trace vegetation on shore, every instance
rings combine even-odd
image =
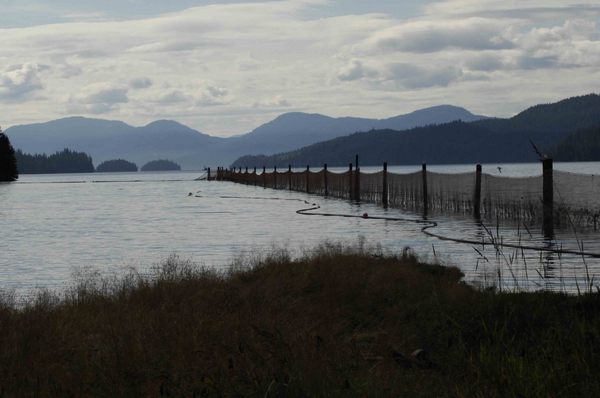
[[[163,159],[151,161],[147,163],[141,167],[141,171],[177,171],[181,170],[181,166],[175,162],[168,160]]]
[[[96,172],[137,172],[138,168],[136,164],[123,159],[115,159],[111,160],[105,161],[99,164],[96,169]]]
[[[68,149],[49,155],[45,154],[28,154],[17,149],[16,156],[18,169],[21,174],[39,174],[62,173],[87,173],[94,172],[94,168],[92,159],[87,153],[75,151]]]
[[[240,260],[227,275],[205,270],[172,257],[148,276],[133,274],[120,279],[107,280],[88,276],[61,298],[45,292],[20,307],[6,297],[0,306],[0,389],[5,396],[254,396],[258,397],[357,396],[426,396],[497,397],[600,396],[600,294],[577,296],[547,293],[510,294],[478,290],[461,283],[458,269],[422,264],[408,253],[396,256],[328,245],[299,260],[291,260],[285,252],[272,254],[261,260]]]
[[[12,146],[8,137],[0,130],[0,182],[10,182],[14,181],[18,179],[18,172],[17,165],[14,148]]]

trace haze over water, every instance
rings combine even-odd
[[[503,287],[568,289],[574,291],[577,283],[584,284],[585,264],[592,275],[600,274],[600,260],[571,256],[541,255],[537,252],[523,252],[510,264],[491,247],[477,247],[481,255],[470,245],[442,241],[423,235],[420,224],[356,218],[326,217],[298,215],[296,211],[316,203],[322,208],[318,211],[339,214],[363,214],[416,219],[420,216],[393,209],[385,210],[372,204],[355,205],[341,200],[324,198],[297,192],[279,191],[224,182],[194,181],[199,172],[172,173],[123,173],[55,175],[22,175],[18,183],[0,185],[0,218],[4,231],[2,253],[0,257],[0,288],[23,292],[36,287],[62,288],[73,281],[73,274],[89,267],[106,275],[124,273],[132,267],[142,271],[174,254],[211,267],[224,268],[240,253],[255,252],[266,253],[274,247],[286,247],[296,256],[326,241],[354,243],[364,239],[367,245],[379,245],[386,251],[398,253],[408,246],[425,259],[458,266],[465,272],[467,280],[486,284],[497,283],[499,264]],[[433,231],[443,235],[476,239],[485,233],[472,219],[434,216],[439,226]],[[543,239],[535,229],[530,236],[512,226],[501,225],[498,232],[504,240],[527,240],[529,244],[543,245]],[[504,175],[539,175],[540,164],[500,166]],[[598,163],[556,164],[556,169],[590,173],[600,169]],[[579,234],[587,251],[600,252],[600,233]],[[571,231],[558,231],[558,243],[576,250],[577,244]],[[474,166],[431,166],[432,171],[460,172],[470,171]],[[411,172],[419,166],[390,168],[394,172]],[[499,173],[498,165],[484,166],[484,172]],[[507,248],[503,254],[511,256],[515,250]]]

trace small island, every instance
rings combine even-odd
[[[163,160],[157,160],[151,161],[147,163],[141,167],[141,171],[180,171],[182,167],[178,164],[169,160]]]
[[[138,168],[136,164],[123,159],[115,159],[111,160],[105,161],[98,165],[96,169],[97,172],[137,172]]]

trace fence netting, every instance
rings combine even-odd
[[[430,172],[431,171],[402,174],[387,172],[365,173],[353,171],[337,173],[326,170],[315,172],[309,171],[261,172],[234,172],[221,170],[220,178],[246,184],[270,188],[299,191],[345,199],[358,200],[376,203],[382,203],[385,199],[384,192],[387,186],[387,206],[420,212],[426,208],[430,212],[470,214],[474,212],[478,202],[480,216],[485,219],[509,219],[536,222],[543,218],[543,176],[525,177],[504,177],[481,173],[480,178],[480,191],[477,197],[477,172],[455,174]],[[554,207],[555,221],[578,224],[600,226],[600,176],[577,174],[553,170]]]

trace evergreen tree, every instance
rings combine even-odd
[[[17,163],[14,150],[7,136],[2,132],[0,127],[0,181],[14,181],[18,178],[18,174]]]

